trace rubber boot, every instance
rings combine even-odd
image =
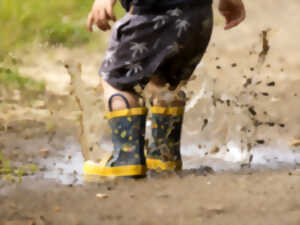
[[[110,112],[106,113],[106,118],[109,122],[112,135],[113,151],[111,155],[97,164],[90,162],[86,162],[84,166],[84,171],[85,175],[97,175],[105,177],[131,177],[135,178],[144,177],[146,174],[146,165],[144,152],[145,136],[145,126],[147,110],[145,107],[135,108],[130,108],[128,100],[122,95],[116,94],[109,99],[109,104]],[[127,106],[126,110],[112,111],[112,99],[117,96],[122,97]]]
[[[151,107],[151,111],[152,115],[151,119],[152,121],[152,136],[153,140],[148,150],[147,155],[147,168],[151,170],[162,171],[174,171],[182,169],[182,160],[180,150],[180,143],[182,123],[183,121],[184,107]]]

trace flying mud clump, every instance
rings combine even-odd
[[[81,146],[82,153],[85,160],[92,159],[96,161],[100,161],[103,153],[105,153],[100,149],[101,133],[103,129],[103,122],[104,118],[103,111],[103,102],[101,97],[102,95],[98,89],[93,89],[87,86],[82,80],[82,72],[81,65],[74,62],[67,62],[65,66],[71,78],[71,94],[75,99],[78,105],[79,109],[81,113],[79,117],[80,127],[80,131],[79,138]]]
[[[259,42],[255,41],[249,54],[244,50],[237,49],[237,55],[223,57],[215,57],[225,52],[212,45],[208,52],[209,57],[196,69],[196,78],[187,84],[187,90],[189,101],[186,107],[186,111],[183,136],[184,136],[184,144],[199,146],[203,155],[215,155],[229,161],[250,162],[254,161],[253,150],[262,149],[261,146],[284,146],[288,148],[288,145],[295,147],[299,145],[296,137],[299,132],[299,126],[295,126],[295,121],[300,121],[297,100],[297,78],[286,75],[284,61],[274,58],[271,54],[270,35],[271,29],[265,29],[259,35]],[[289,140],[294,136],[295,141]]]

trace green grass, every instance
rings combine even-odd
[[[0,67],[0,93],[1,103],[4,104],[16,103],[26,106],[32,106],[36,100],[40,100],[44,99],[45,94],[46,86],[45,82],[39,81],[34,80],[34,79],[22,76],[18,71],[15,66],[11,66],[12,69]]]
[[[98,32],[90,33],[86,26],[86,22],[88,14],[93,4],[93,0],[22,0],[0,0],[0,25],[1,29],[0,34],[0,93],[11,93],[11,90],[16,89],[21,90],[23,98],[38,96],[35,94],[43,93],[45,89],[45,84],[23,76],[18,71],[18,59],[14,58],[13,53],[21,50],[25,48],[30,50],[32,46],[37,44],[60,45],[71,48],[73,47],[84,46],[88,48],[94,48],[99,46],[101,33]],[[119,19],[124,13],[119,3],[115,8],[116,15]]]
[[[0,152],[0,179],[7,181],[14,182],[18,181],[19,182],[20,182],[23,176],[34,174],[35,172],[39,171],[39,169],[36,165],[32,164],[27,165],[18,167],[12,165],[11,161],[5,159],[1,151]]]
[[[4,59],[9,52],[28,45],[32,44],[34,41],[42,43],[48,43],[51,45],[55,45],[59,44],[70,47],[86,44],[96,38],[97,34],[93,34],[89,33],[85,25],[87,16],[93,3],[93,0],[46,0],[26,0],[22,1],[18,0],[0,0],[0,24],[1,28],[0,55],[0,61]],[[117,5],[116,11],[119,18],[123,13],[120,5]]]
[[[14,70],[0,67],[0,85],[2,85],[7,88],[12,89],[17,89],[23,91],[33,92],[38,93],[43,93],[45,90],[45,83],[36,81],[30,78],[27,78],[20,75],[17,70]]]

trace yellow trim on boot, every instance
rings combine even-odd
[[[111,120],[109,119],[120,117],[129,116],[146,115],[147,113],[147,108],[145,107],[142,107],[138,108],[133,108],[121,110],[109,112],[106,113],[106,119]]]
[[[184,113],[184,107],[162,107],[154,106],[150,108],[151,113],[154,114],[171,115],[176,116],[183,115]]]
[[[148,158],[146,160],[147,168],[151,170],[162,171],[177,171],[182,169],[182,162],[180,161],[171,161],[165,162],[161,160]]]
[[[85,161],[83,171],[85,175],[95,175],[108,177],[111,176],[118,176],[116,177],[125,176],[123,177],[130,176],[142,176],[146,174],[146,170],[147,170],[146,166],[140,165],[116,166],[118,167],[107,167],[103,165],[105,160],[104,160],[99,163],[98,164],[91,161]]]

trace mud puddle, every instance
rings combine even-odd
[[[23,144],[23,148],[32,158],[42,170],[33,176],[25,176],[21,183],[10,184],[0,183],[0,224],[7,225],[31,224],[42,225],[67,224],[81,225],[112,224],[202,224],[221,224],[226,221],[231,224],[299,224],[300,199],[297,193],[300,187],[299,179],[300,171],[296,166],[296,162],[299,162],[299,155],[292,155],[288,157],[276,149],[266,148],[259,153],[265,152],[265,155],[254,154],[252,168],[242,166],[240,161],[236,160],[226,161],[221,159],[222,152],[209,156],[202,156],[197,149],[191,145],[184,148],[183,152],[185,169],[182,173],[153,176],[138,181],[128,180],[116,180],[112,182],[100,183],[85,183],[82,174],[83,159],[80,152],[79,144],[74,136],[63,136],[59,134],[54,137],[50,145],[47,138],[33,138],[29,141],[19,140],[18,135],[13,141],[19,144]],[[49,148],[49,153],[47,157],[41,156],[40,147]],[[261,165],[259,160],[265,157],[273,160],[269,162],[265,161]],[[25,151],[19,152],[25,156]],[[277,162],[273,157],[278,157]]]
[[[82,184],[83,182],[82,176],[83,158],[81,153],[79,144],[74,143],[70,142],[65,143],[65,147],[63,153],[59,155],[52,156],[45,159],[44,158],[40,160],[40,165],[42,168],[46,168],[42,173],[43,179],[50,179],[63,184]]]
[[[229,143],[227,147],[231,152],[221,151],[213,155],[205,155],[199,151],[198,146],[192,145],[185,145],[183,152],[184,170],[190,170],[204,168],[210,168],[217,173],[224,172],[239,172],[240,170],[245,168],[249,171],[262,171],[266,170],[295,169],[300,168],[300,154],[277,144],[270,146],[264,146],[258,147],[252,150],[251,154],[247,152],[243,156],[243,151],[233,143]],[[82,170],[84,161],[80,150],[80,146],[75,138],[76,137],[67,137],[62,144],[63,148],[61,151],[50,155],[46,158],[43,157],[39,159],[39,166],[44,169],[34,176],[47,180],[67,185],[71,184],[74,185],[84,184],[85,181]],[[111,149],[109,142],[105,142],[102,146],[103,149]],[[252,161],[243,160],[246,158]]]

